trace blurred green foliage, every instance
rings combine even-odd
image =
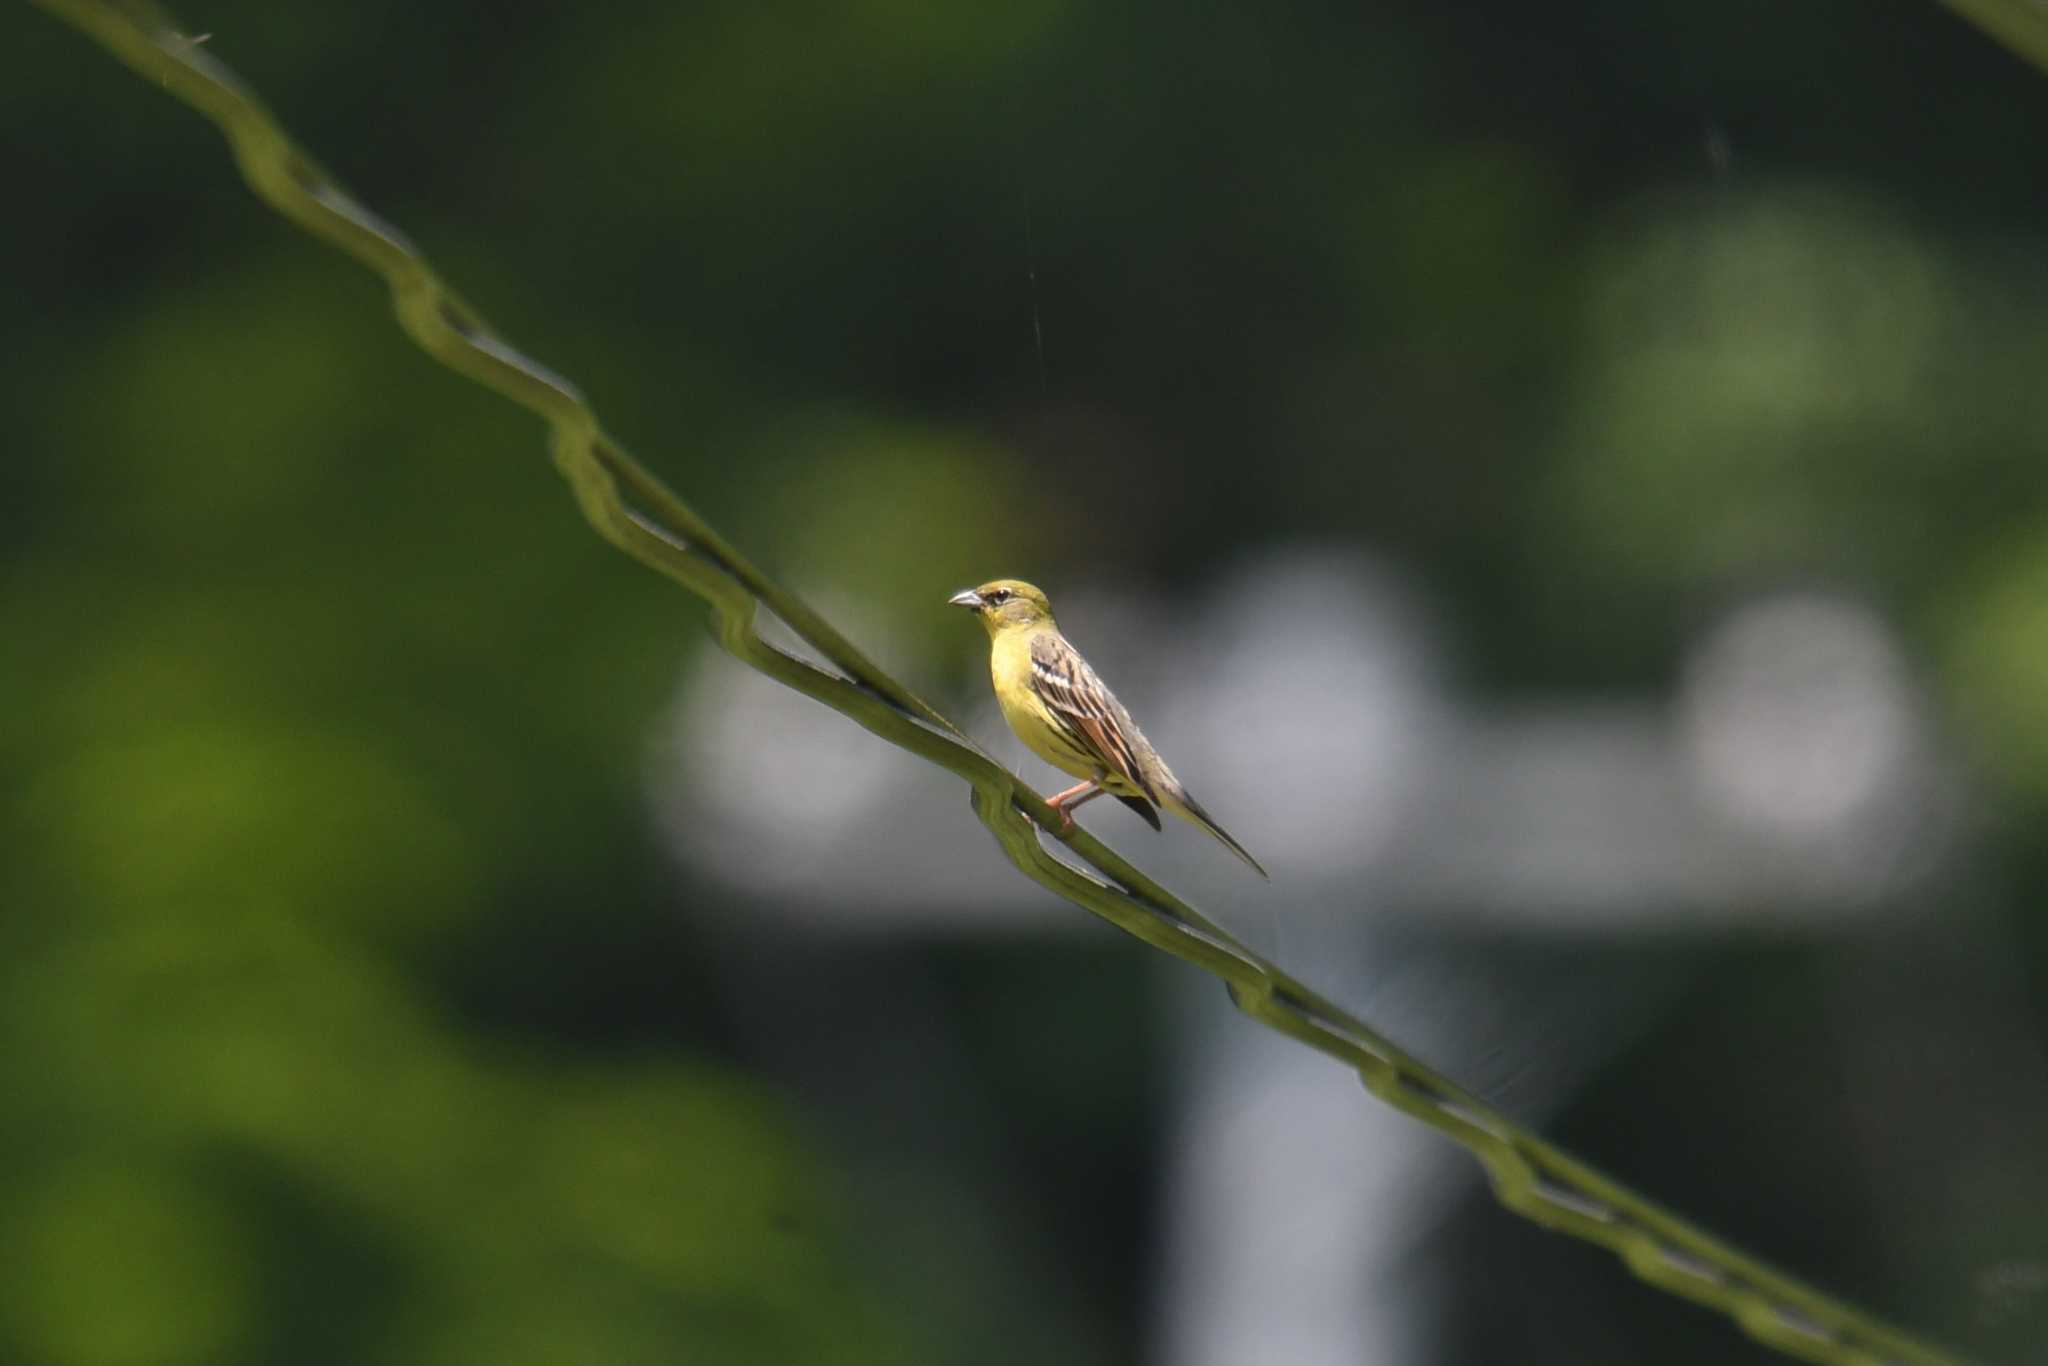
[[[770,566],[894,631],[906,677],[966,681],[978,663],[938,626],[940,590],[1002,572],[1188,580],[1285,539],[1364,544],[1421,568],[1465,630],[1479,690],[1645,687],[1662,680],[1689,613],[1740,585],[1781,576],[1853,583],[1898,613],[1997,809],[1985,882],[2011,891],[2020,970],[2048,981],[2048,925],[2027,893],[2048,871],[2031,829],[2048,816],[2048,283],[2039,266],[2044,188],[2012,132],[2048,116],[2041,80],[1931,5],[1583,5],[1530,22],[1510,6],[1197,10],[1026,5],[270,6],[223,0],[183,15],[365,199],[405,227],[506,332],[583,384],[623,437]],[[594,540],[547,463],[534,425],[401,345],[370,282],[254,204],[208,128],[39,15],[0,54],[0,112],[12,168],[0,567],[0,1359],[41,1366],[256,1362],[1118,1360],[1130,1355],[1130,1283],[1067,1274],[1106,1234],[1033,1229],[991,1254],[996,1216],[1139,1145],[1150,1103],[1123,1057],[1007,1117],[1116,1133],[1108,1158],[893,1175],[894,1234],[855,1213],[876,1196],[830,1129],[735,1048],[706,928],[731,900],[662,868],[636,797],[648,719],[696,663],[695,607]],[[1077,1054],[1130,1004],[1122,978],[1076,1008]]]

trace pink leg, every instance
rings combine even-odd
[[[1062,833],[1073,828],[1072,810],[1106,791],[1093,779],[1080,783],[1049,798],[1047,803],[1060,813]]]

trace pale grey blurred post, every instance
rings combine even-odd
[[[1847,595],[1799,587],[1735,602],[1696,639],[1674,698],[1546,698],[1484,707],[1461,703],[1425,604],[1384,568],[1352,555],[1295,553],[1244,566],[1208,602],[1196,632],[1184,600],[1171,613],[1069,584],[1059,593],[1062,621],[1196,793],[1274,872],[1268,888],[1191,828],[1155,836],[1119,811],[1091,813],[1096,829],[1261,951],[1522,1120],[1538,1121],[1636,1029],[1670,984],[1645,974],[1557,980],[1458,952],[1456,935],[1634,935],[1734,925],[1768,907],[1774,930],[1836,931],[1900,908],[1941,874],[1960,798],[1893,633],[1869,606]],[[1406,1254],[1480,1178],[1476,1165],[1439,1137],[1376,1103],[1343,1067],[1236,1017],[1214,984],[1174,968],[1166,999],[1185,1041],[1164,1224],[1155,1341],[1159,1366],[1408,1362],[1423,1358],[1433,1289]],[[652,803],[678,859],[790,914],[789,933],[822,916],[833,931],[1071,934],[1083,919],[1009,871],[968,813],[959,783],[736,666],[707,664],[683,692],[651,773]],[[985,699],[964,720],[974,737],[1041,786],[1050,771],[1025,756]],[[886,661],[889,642],[839,614]]]

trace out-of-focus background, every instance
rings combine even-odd
[[[1233,5],[209,4],[181,16],[345,182],[409,233],[507,334],[582,384],[615,432],[743,546],[1043,786],[988,704],[981,635],[944,597],[998,573],[1031,577],[1206,803],[1274,870],[1265,886],[1193,831],[1090,806],[1086,822],[1261,949],[1525,1121],[1766,1258],[1989,1361],[2048,1358],[2048,81],[1932,2]],[[257,205],[210,128],[48,17],[22,10],[0,50],[8,197],[0,329],[0,1188],[0,1360],[30,1366],[374,1363],[1761,1362],[1732,1327],[1499,1210],[1465,1155],[1230,1010],[1220,990],[1023,882],[970,816],[963,788],[713,650],[697,606],[586,530],[529,417],[438,369],[400,339],[375,281]]]

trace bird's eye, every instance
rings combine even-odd
[[[1006,601],[1012,596],[1008,589],[996,589],[985,595],[988,602],[999,604]]]

